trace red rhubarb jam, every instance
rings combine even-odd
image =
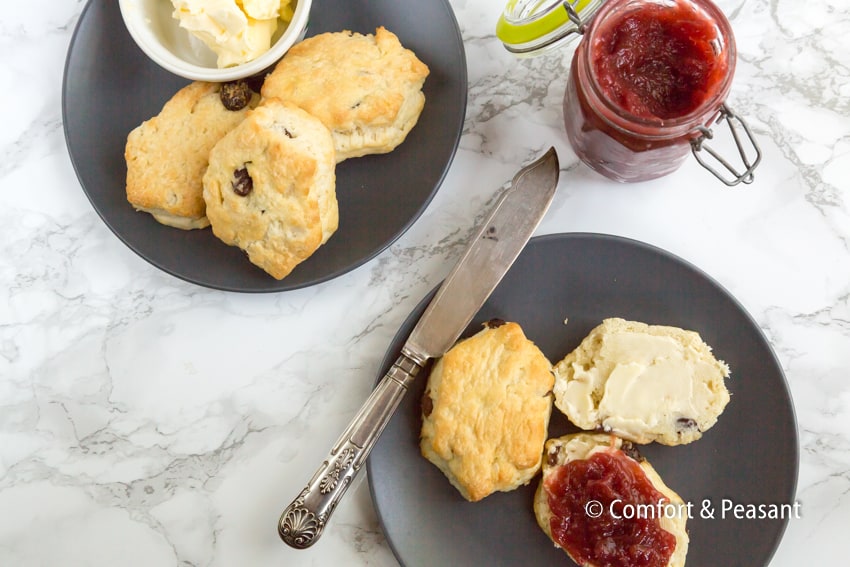
[[[670,7],[653,4],[607,24],[597,35],[591,48],[592,70],[605,97],[613,104],[633,115],[643,118],[675,118],[687,115],[697,109],[717,90],[726,72],[724,61],[717,57],[713,45],[717,35],[715,25],[699,13],[693,5],[677,2]]]
[[[595,170],[617,181],[640,181],[656,178],[676,170],[690,152],[690,142],[715,120],[730,88],[735,62],[734,41],[729,23],[721,11],[708,0],[608,0],[594,16],[574,54],[564,102],[564,118],[568,137],[578,156]]]
[[[665,567],[676,548],[676,537],[662,528],[657,517],[639,517],[623,512],[626,505],[633,509],[638,505],[654,505],[667,500],[651,483],[639,465],[621,451],[596,452],[588,459],[571,461],[560,467],[547,477],[544,484],[552,514],[550,525],[553,540],[564,549],[580,564],[588,563],[613,567]]]

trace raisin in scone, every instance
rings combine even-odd
[[[555,545],[563,550],[579,565],[586,567],[610,565],[644,565],[658,567],[682,567],[685,563],[689,542],[686,526],[690,511],[678,494],[668,487],[649,462],[643,458],[630,443],[609,434],[577,433],[546,441],[541,481],[535,494],[533,507],[538,524]]]
[[[693,442],[714,425],[730,400],[725,381],[729,374],[728,366],[714,357],[711,349],[696,332],[669,326],[652,325],[616,318],[605,320],[586,337],[578,347],[555,366],[555,405],[577,426],[586,430],[603,430],[637,443],[657,442],[666,445],[678,445]]]
[[[551,390],[553,383],[551,364],[534,343],[526,338],[518,323],[493,320],[476,334],[456,344],[432,366],[422,403],[423,420],[420,438],[421,454],[439,468],[465,499],[477,502],[495,491],[509,491],[529,482],[539,469],[551,411]]]
[[[209,158],[209,166],[203,180],[203,195],[213,232],[221,241],[245,250],[250,261],[277,279],[282,279],[330,238],[338,227],[338,207],[335,190],[335,161],[333,143],[327,129],[314,117],[297,107],[280,101],[266,101],[250,112],[242,122],[212,148]]]
[[[206,216],[202,179],[207,168],[209,152],[218,141],[244,119],[248,111],[259,103],[259,95],[253,92],[243,83],[218,83],[194,82],[180,90],[166,103],[158,115],[146,121],[129,133],[125,149],[125,159],[127,167],[126,186],[127,199],[137,210],[149,213],[160,223],[182,229],[204,228],[210,224]]]
[[[403,47],[397,36],[380,26],[374,34],[362,34],[349,31],[322,33],[294,45],[266,78],[261,91],[263,98],[277,98],[298,105],[321,120],[332,132],[338,161],[353,157],[390,152],[403,142],[409,132],[416,124],[426,100],[422,88],[430,69],[411,51]]]

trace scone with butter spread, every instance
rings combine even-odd
[[[277,279],[282,279],[326,242],[337,229],[339,220],[335,186],[335,161],[333,143],[329,132],[316,118],[297,107],[277,100],[265,101],[250,112],[244,120],[212,148],[209,158],[209,166],[203,179],[203,196],[214,235],[227,244],[239,247],[247,252],[249,260]]]
[[[208,165],[208,156],[214,145],[244,119],[249,110],[259,103],[259,95],[251,91],[245,83],[223,83],[193,82],[176,93],[167,101],[158,115],[144,122],[129,133],[125,148],[127,200],[138,210],[149,213],[160,223],[180,229],[195,229],[209,226],[204,199],[202,179]]]
[[[332,132],[338,161],[370,154],[388,153],[400,145],[417,122],[426,102],[422,88],[430,69],[413,52],[402,45],[397,36],[380,26],[373,34],[363,34],[347,31],[323,33],[307,39],[293,46],[265,79],[261,93],[264,99],[277,98],[296,104],[321,120]]]
[[[555,404],[574,424],[583,429],[610,432],[636,443],[657,442],[666,445],[687,444],[700,438],[704,432],[714,425],[731,398],[724,381],[729,375],[729,369],[725,363],[716,359],[711,349],[696,332],[669,326],[653,325],[611,317],[591,331],[578,347],[555,366]]]
[[[539,469],[551,411],[551,390],[553,383],[551,364],[534,343],[526,338],[518,323],[495,320],[489,322],[476,334],[459,342],[433,365],[422,401],[422,423],[420,445],[422,455],[439,468],[464,498],[470,501],[478,501],[496,491],[509,491],[529,482]]]
[[[656,567],[681,567],[685,565],[689,542],[686,526],[691,510],[677,493],[668,487],[650,463],[628,442],[609,434],[577,433],[546,441],[541,481],[535,494],[533,507],[538,524],[555,545],[564,550],[579,566],[598,567],[612,565],[642,565]]]

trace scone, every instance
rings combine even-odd
[[[551,411],[551,390],[553,383],[551,364],[534,343],[527,339],[517,323],[494,320],[473,336],[459,342],[434,363],[422,401],[423,420],[420,441],[421,454],[439,468],[465,499],[477,502],[495,491],[509,491],[529,482],[539,469]]]
[[[563,549],[577,564],[586,567],[609,565],[650,565],[660,567],[682,567],[685,563],[689,542],[686,524],[691,510],[676,493],[667,486],[648,461],[642,458],[630,443],[608,434],[578,433],[547,441],[541,481],[535,494],[533,507],[539,525],[556,546]]]
[[[209,166],[203,178],[203,195],[213,232],[221,241],[245,250],[250,261],[277,279],[282,279],[330,238],[338,226],[338,208],[335,190],[335,161],[333,145],[329,132],[317,119],[295,106],[278,101],[265,101],[247,115],[246,119],[218,142],[210,152]]]
[[[410,50],[403,47],[396,35],[379,26],[374,34],[362,34],[349,31],[324,33],[304,40],[292,47],[265,80],[261,92],[263,98],[278,98],[297,105],[320,119],[332,131],[338,162],[353,157],[390,152],[400,144],[417,122],[426,100],[421,89],[429,72],[428,67]]]
[[[258,104],[260,97],[241,82],[242,102],[234,106],[229,99],[222,100],[221,89],[231,89],[232,84],[194,82],[179,90],[165,105],[158,115],[146,121],[129,133],[125,149],[125,159],[127,167],[126,186],[127,199],[137,210],[149,213],[160,223],[182,229],[204,228],[209,225],[202,195],[202,180],[208,164],[209,152],[220,139],[242,121],[249,110]]]
[[[669,326],[649,325],[617,318],[605,320],[586,337],[578,347],[555,366],[555,404],[574,424],[583,429],[610,432],[636,443],[657,442],[666,445],[687,444],[700,438],[704,432],[714,425],[731,398],[724,381],[730,375],[727,365],[713,356],[711,349],[696,332]]]

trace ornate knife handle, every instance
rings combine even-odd
[[[403,348],[401,354],[379,383],[337,442],[322,465],[299,495],[284,511],[279,519],[278,532],[283,541],[294,548],[303,549],[308,548],[319,539],[330,517],[362,466],[410,385],[426,361]]]

